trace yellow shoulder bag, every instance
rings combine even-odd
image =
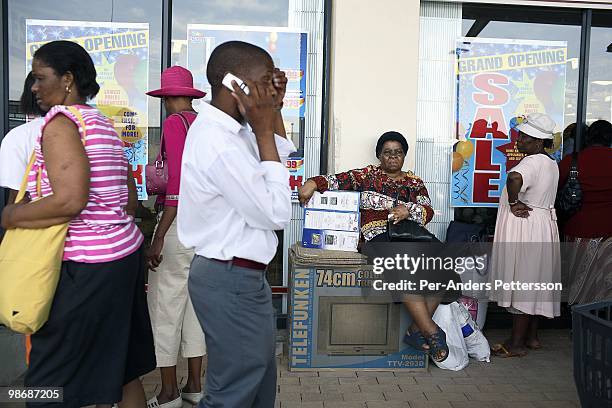
[[[64,249],[65,240],[69,223],[65,223],[39,229],[30,229],[18,228],[7,230],[0,246],[0,323],[14,331],[25,334],[32,334],[42,327],[48,318],[59,278]],[[27,178],[35,159],[33,152],[15,202],[19,201],[24,197],[27,187]],[[71,106],[67,108],[78,118],[83,134],[81,139],[85,143],[85,126],[81,113],[75,108]],[[37,176],[37,190],[40,197],[41,183],[41,170]]]

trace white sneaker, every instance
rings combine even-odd
[[[181,389],[180,394],[181,392],[181,398],[186,401],[193,405],[197,405],[203,397],[203,392],[194,393],[190,393],[184,392]]]
[[[182,399],[180,395],[175,400],[169,401],[170,402],[160,404],[158,401],[156,396],[155,396],[147,401],[147,408],[182,408]]]

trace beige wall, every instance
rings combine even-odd
[[[333,2],[332,23],[330,126],[330,156],[329,170],[336,172],[358,167],[377,162],[374,151],[377,138],[386,130],[400,131],[407,139],[410,146],[409,156],[406,161],[405,168],[413,168],[414,159],[418,74],[419,0],[337,0]]]

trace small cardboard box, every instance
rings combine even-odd
[[[302,238],[302,245],[307,248],[349,251],[356,252],[360,234],[360,214],[359,210],[360,198],[360,192],[344,191],[328,191],[322,194],[316,192],[304,208],[304,224]]]

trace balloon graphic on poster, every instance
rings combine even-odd
[[[474,146],[472,142],[468,140],[464,140],[457,143],[455,147],[455,151],[461,155],[465,160],[469,159],[472,155],[474,151]]]
[[[464,160],[463,156],[459,153],[457,152],[453,152],[452,155],[452,173],[456,172],[462,168],[464,164]]]

